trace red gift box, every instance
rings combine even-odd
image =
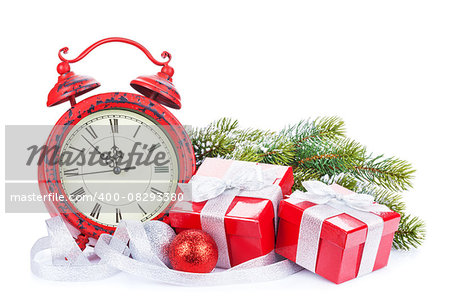
[[[368,226],[363,222],[345,213],[328,218],[322,223],[315,267],[315,273],[338,284],[357,277],[366,240]],[[297,259],[297,250],[299,242],[299,235],[303,214],[305,210],[318,204],[298,199],[294,201],[286,199],[280,202],[279,215],[279,223],[276,247],[276,252],[281,255],[295,262]],[[373,213],[382,218],[383,222],[383,229],[372,272],[387,265],[394,235],[398,227],[401,215],[393,211]],[[338,185],[331,185],[332,188],[342,194],[349,194],[354,192],[352,192]]]
[[[238,194],[232,201],[225,214],[224,222],[230,265],[234,266],[263,255],[267,254],[273,250],[275,245],[274,213],[274,209],[273,205],[269,199],[250,197],[249,192],[245,192],[245,196]],[[201,214],[206,202],[179,201],[170,209],[169,216],[170,223],[177,233],[183,230],[190,229],[202,229],[201,218]],[[292,168],[285,166],[279,166],[264,164],[259,164],[263,170],[269,171],[275,180],[272,183],[279,186],[283,195],[287,195],[291,193],[291,189],[294,182]],[[196,175],[210,177],[223,178],[234,161],[230,160],[207,158],[198,169]]]

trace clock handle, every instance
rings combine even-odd
[[[60,75],[57,83],[51,91],[48,96],[47,106],[52,106],[60,104],[66,101],[70,101],[72,108],[76,105],[75,97],[79,96],[101,85],[91,77],[75,75],[71,70],[70,64],[80,61],[96,48],[106,43],[117,42],[129,44],[134,46],[141,50],[155,65],[162,66],[161,71],[152,76],[139,76],[129,84],[140,93],[154,101],[166,106],[177,109],[181,108],[180,96],[172,82],[172,77],[174,74],[174,69],[168,64],[171,60],[171,54],[164,50],[161,55],[163,59],[168,59],[165,61],[158,61],[152,55],[144,46],[132,40],[118,37],[112,37],[100,40],[88,47],[75,58],[71,59],[66,58],[62,55],[67,53],[70,48],[66,47],[59,49],[58,56],[61,61],[57,66],[57,71]]]
[[[69,63],[74,63],[79,61],[85,57],[94,49],[101,45],[108,43],[115,42],[119,42],[129,44],[134,46],[141,50],[154,64],[163,67],[161,72],[172,78],[174,72],[173,68],[168,65],[171,60],[171,54],[165,50],[161,54],[161,58],[166,59],[167,57],[167,61],[163,62],[156,60],[148,50],[142,45],[132,40],[124,38],[118,37],[112,37],[110,38],[106,38],[96,42],[84,50],[79,56],[75,58],[70,60],[63,57],[61,53],[67,54],[69,48],[67,47],[61,48],[58,53],[58,56],[62,62],[61,67],[65,72],[68,68],[70,71]]]

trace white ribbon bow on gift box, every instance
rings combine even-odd
[[[254,163],[238,164],[234,163],[230,168],[223,180],[222,178],[194,175],[187,184],[178,184],[184,193],[184,200],[195,202],[201,202],[214,199],[222,194],[227,190],[233,189],[251,191],[261,190],[261,189],[269,184],[264,181],[264,175],[261,166]]]
[[[370,195],[353,193],[345,195],[337,192],[329,185],[327,185],[319,181],[304,181],[302,184],[307,191],[306,193],[296,190],[291,196],[291,198],[301,198],[319,205],[322,204],[331,204],[333,203],[338,205],[342,204],[354,209],[366,212],[376,212],[391,211],[386,206],[374,202],[374,197]]]

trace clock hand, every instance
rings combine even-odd
[[[91,142],[82,135],[81,135],[86,142],[97,152],[101,155],[102,155],[102,151],[101,153],[98,149],[98,146],[94,146]]]
[[[128,167],[124,168],[116,167],[113,169],[98,171],[84,173],[73,175],[72,176],[88,175],[104,173],[114,172],[116,174],[120,174],[122,170],[123,171],[127,171],[129,170],[136,169],[136,166],[131,166],[133,167]]]
[[[118,167],[119,161],[123,157],[123,153],[116,144],[115,139],[115,133],[118,133],[118,119],[109,119],[111,130],[113,142],[112,151],[113,154],[111,158],[112,158],[112,164],[113,162],[112,168],[115,170],[119,170],[117,171],[113,171],[117,174],[120,173],[120,168]]]
[[[100,154],[100,158],[105,161],[106,161],[110,158],[108,153],[107,152],[103,153],[102,152],[98,150],[98,146],[94,146],[89,140],[82,135],[81,135],[86,142],[98,153]]]
[[[115,131],[118,130],[118,119],[109,119],[113,140],[113,148],[112,146],[113,151],[117,149],[118,149],[115,142]]]
[[[115,138],[114,131],[112,132],[113,140],[113,150],[115,150],[117,148],[115,142]]]

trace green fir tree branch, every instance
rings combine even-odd
[[[381,186],[394,191],[399,191],[406,190],[412,186],[413,173],[416,172],[409,163],[403,160],[398,159],[394,157],[388,158],[383,158],[383,155],[376,156],[368,155],[361,160],[358,164],[355,164],[353,173],[356,177]]]
[[[345,133],[345,129],[343,120],[338,117],[324,117],[322,118],[318,118],[313,121],[305,120],[307,121],[301,121],[295,125],[289,126],[280,132],[280,134],[290,139],[296,146],[300,146],[302,143],[309,142],[316,142],[326,140],[340,138],[344,137]]]
[[[425,228],[425,224],[422,220],[417,217],[414,217],[410,215],[406,215],[401,218],[398,230],[395,234],[393,244],[393,249],[404,250],[408,250],[419,247],[425,239],[426,235]]]

